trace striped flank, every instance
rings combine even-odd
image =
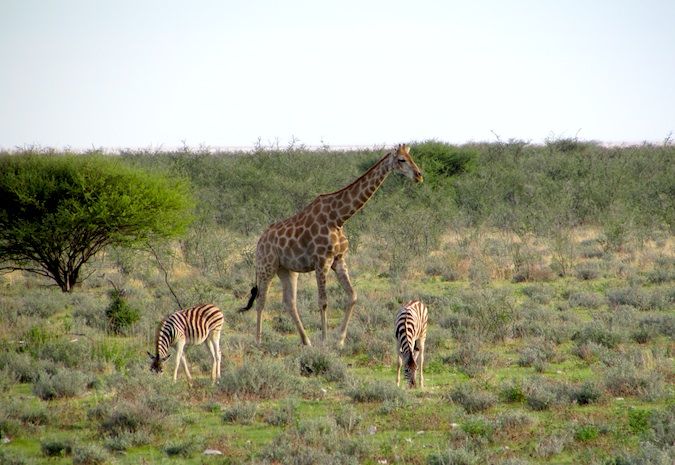
[[[212,378],[214,382],[220,377],[221,352],[219,343],[224,320],[223,314],[219,308],[210,304],[205,304],[176,312],[168,316],[160,323],[156,334],[155,345],[155,355],[149,354],[152,360],[151,370],[162,372],[162,363],[170,357],[169,348],[175,345],[177,353],[173,379],[176,380],[179,364],[183,362],[186,375],[191,380],[184,351],[185,345],[200,345],[206,341],[213,359]]]
[[[398,369],[397,374],[397,385],[400,385],[400,375],[402,363],[404,366],[404,375],[408,382],[410,387],[416,387],[416,382],[415,378],[419,364],[420,378],[420,386],[424,387],[423,367],[424,351],[428,319],[428,313],[426,305],[418,300],[412,300],[404,305],[399,311],[396,317],[395,330],[395,336],[397,340]]]

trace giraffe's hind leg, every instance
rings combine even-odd
[[[297,285],[298,273],[284,269],[280,269],[277,273],[281,281],[283,290],[283,302],[286,310],[293,319],[303,344],[311,347],[311,341],[307,335],[297,309]]]
[[[267,293],[270,281],[270,278],[264,279],[259,277],[258,288],[258,294],[256,304],[256,311],[257,315],[256,326],[256,343],[260,344],[262,336],[262,315],[266,301]]]
[[[316,276],[318,292],[318,301],[321,318],[321,328],[322,332],[321,337],[322,341],[325,341],[327,336],[327,317],[326,313],[327,309],[326,277],[329,268],[324,264],[319,264],[316,268]]]
[[[340,327],[339,337],[338,342],[339,346],[343,347],[346,338],[348,325],[353,312],[354,307],[357,301],[357,294],[352,285],[350,279],[347,266],[344,257],[334,260],[332,267],[349,300],[345,309],[344,317]]]

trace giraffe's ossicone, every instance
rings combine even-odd
[[[270,281],[276,274],[282,281],[284,306],[294,320],[303,344],[311,345],[297,310],[296,297],[298,273],[315,272],[318,286],[318,300],[321,316],[322,340],[326,339],[327,333],[326,310],[327,305],[326,290],[326,277],[330,269],[334,271],[349,299],[339,331],[338,344],[342,346],[346,337],[348,324],[352,314],[357,297],[350,280],[345,259],[349,244],[342,227],[346,221],[364,206],[392,171],[397,171],[416,182],[423,182],[422,174],[410,155],[409,147],[403,144],[385,155],[360,177],[347,186],[335,192],[319,195],[307,206],[291,217],[270,225],[262,234],[257,244],[256,255],[256,283],[252,289],[248,305],[239,311],[249,310],[256,299],[257,323],[256,341],[260,343],[262,332],[262,314]]]

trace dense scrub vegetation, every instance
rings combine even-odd
[[[73,294],[63,294],[41,278],[17,273],[0,276],[0,410],[0,463],[42,463],[291,463],[533,464],[537,463],[668,464],[675,458],[673,340],[675,336],[675,148],[668,146],[609,147],[563,139],[539,147],[518,142],[451,146],[433,141],[413,145],[412,155],[425,173],[426,183],[417,186],[393,174],[367,206],[345,225],[352,245],[348,260],[359,299],[344,349],[300,346],[293,322],[283,311],[278,283],[270,289],[261,346],[254,343],[254,315],[238,313],[254,278],[252,256],[258,236],[268,224],[292,214],[320,193],[337,190],[354,180],[384,153],[379,151],[347,152],[261,149],[253,153],[223,154],[187,150],[175,153],[123,152],[119,162],[189,180],[197,200],[195,221],[180,242],[153,244],[153,251],[113,248],[86,264],[88,278]],[[220,385],[209,386],[210,355],[204,346],[188,349],[194,383],[151,374],[146,361],[158,321],[177,306],[167,281],[184,306],[210,301],[222,307],[227,322],[223,337],[223,371]],[[430,311],[424,390],[412,391],[396,388],[393,319],[401,301],[423,298]],[[317,335],[319,326],[314,276],[300,276],[298,305],[308,332]],[[332,275],[329,279],[329,329],[338,327],[344,294]],[[223,456],[202,456],[204,449],[220,450]]]

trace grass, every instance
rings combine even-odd
[[[483,185],[497,205],[481,203],[482,164],[456,178],[454,192],[437,177],[433,191],[414,190],[400,180],[387,181],[374,200],[347,225],[353,244],[348,263],[359,299],[344,349],[321,341],[314,276],[300,275],[297,304],[314,346],[304,349],[281,304],[281,288],[275,280],[268,295],[261,346],[254,344],[255,313],[238,314],[253,280],[252,248],[262,227],[316,193],[339,185],[336,157],[317,159],[311,154],[260,154],[234,161],[193,154],[149,158],[133,153],[126,157],[137,163],[174,164],[197,180],[205,224],[190,231],[181,246],[161,251],[173,288],[189,306],[205,299],[220,305],[226,316],[221,383],[210,385],[210,357],[205,346],[188,348],[187,356],[194,379],[189,385],[181,372],[175,385],[166,371],[161,377],[149,373],[146,350],[151,350],[157,322],[176,306],[152,255],[111,249],[87,271],[97,271],[72,294],[63,294],[36,277],[15,273],[0,276],[0,436],[7,439],[0,447],[0,463],[172,463],[188,465],[206,463],[406,463],[415,464],[492,463],[499,465],[645,463],[665,457],[672,434],[675,377],[672,364],[675,288],[672,278],[674,242],[669,232],[612,229],[605,219],[566,231],[567,237],[551,237],[535,227],[523,234],[511,226],[530,200],[527,189],[513,191],[511,207],[499,210],[507,182],[497,175],[494,186]],[[396,361],[393,319],[400,303],[411,298],[421,298],[430,306],[423,389],[396,388]],[[276,169],[269,184],[286,182],[284,176],[312,164],[331,170],[310,187],[291,184],[285,198],[252,183],[259,172],[252,170],[235,191],[222,181],[232,171],[240,174],[256,163]],[[387,207],[393,202],[416,215],[400,217],[409,234],[438,204],[438,192],[457,203],[439,210],[450,219],[438,220],[440,235],[424,245],[399,233]],[[127,303],[141,314],[118,335],[109,330],[105,313],[110,304],[108,276],[126,290]],[[529,190],[561,180],[564,159],[553,156],[530,168]],[[518,160],[509,144],[478,149],[483,164],[494,155],[510,177],[535,153]],[[330,337],[340,324],[344,299],[332,274],[328,282]],[[346,159],[350,177],[373,157],[367,153]],[[414,251],[392,264],[391,251],[409,247]],[[593,193],[574,199],[561,199],[583,207]],[[224,456],[203,457],[204,449],[218,449]],[[529,204],[526,210],[542,220],[538,207]],[[603,157],[608,171],[618,168]],[[220,205],[234,205],[222,214]]]

